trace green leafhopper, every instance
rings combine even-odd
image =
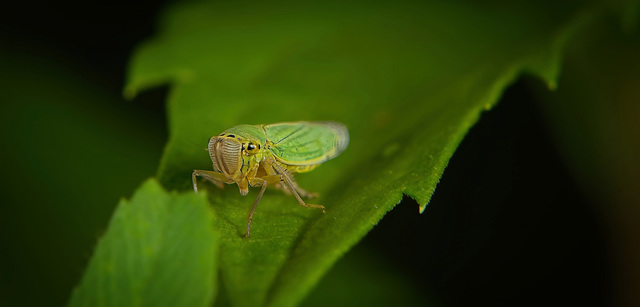
[[[325,210],[324,206],[306,203],[302,198],[309,198],[315,196],[298,186],[294,179],[293,174],[311,171],[322,163],[336,157],[346,149],[349,143],[349,134],[346,126],[336,122],[287,122],[271,124],[251,125],[239,125],[226,130],[217,136],[210,137],[208,148],[214,171],[202,170],[194,170],[192,174],[193,189],[197,192],[197,177],[202,177],[222,188],[224,183],[238,185],[240,192],[244,197],[248,192],[248,187],[262,187],[249,213],[245,237],[249,237],[251,222],[256,207],[269,184],[295,196],[300,205]]]

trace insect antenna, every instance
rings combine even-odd
[[[189,140],[182,140],[181,142],[185,144],[187,143],[191,146],[194,147],[198,147],[198,148],[203,150],[208,151],[208,148],[206,147],[202,147],[201,144],[199,144],[193,141]]]

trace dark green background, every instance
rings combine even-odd
[[[79,280],[98,236],[104,231],[112,211],[120,197],[128,197],[144,179],[154,174],[167,133],[163,104],[166,88],[143,93],[132,102],[120,98],[128,57],[135,45],[154,32],[154,19],[163,3],[112,3],[98,6],[80,2],[13,4],[7,11],[11,17],[0,20],[0,80],[2,96],[0,142],[2,146],[3,173],[1,211],[0,304],[10,306],[65,304],[72,288]],[[610,301],[611,289],[606,245],[591,204],[576,187],[551,140],[547,124],[527,85],[538,80],[522,80],[510,88],[496,108],[484,114],[454,155],[425,214],[417,215],[417,204],[406,197],[380,224],[323,279],[304,304],[353,303],[404,304],[438,302],[448,305],[546,303],[550,301],[575,304],[604,305]]]

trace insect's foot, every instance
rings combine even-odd
[[[309,207],[317,208],[322,210],[324,214],[325,212],[326,214],[326,210],[324,206],[320,205],[312,204],[308,204]]]

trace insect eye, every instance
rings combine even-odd
[[[250,143],[247,145],[247,150],[254,150],[256,147],[254,144]]]

